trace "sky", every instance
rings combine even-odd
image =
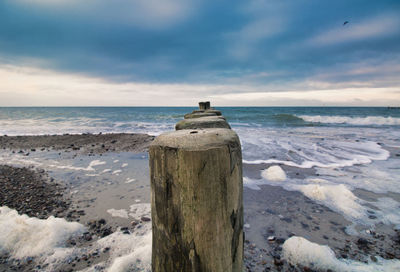
[[[203,100],[210,100],[215,106],[400,106],[400,1],[376,0],[198,0],[0,0],[0,106],[192,106]]]

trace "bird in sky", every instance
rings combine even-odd
[[[349,23],[350,22],[346,21],[343,23],[343,26]]]

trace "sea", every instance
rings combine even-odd
[[[352,223],[345,230],[350,235],[358,235],[361,225],[370,231],[382,224],[400,230],[400,109],[383,107],[217,107],[239,136],[242,145],[243,163],[245,167],[256,165],[260,167],[260,173],[256,175],[244,175],[244,185],[246,190],[259,190],[264,185],[280,186],[286,190],[300,192],[312,200],[329,208],[343,216]],[[144,133],[157,136],[164,132],[171,131],[184,114],[191,112],[196,107],[20,107],[4,108],[0,109],[0,135],[41,135],[97,133]],[[400,267],[399,263],[390,263],[388,267],[382,262],[377,271],[391,271],[387,269]],[[308,174],[297,176],[289,174],[298,170]],[[364,268],[349,271],[371,271]],[[362,191],[366,197],[360,197],[361,193],[355,191]],[[296,244],[295,248],[299,251],[300,245]]]

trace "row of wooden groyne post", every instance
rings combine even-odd
[[[210,102],[199,102],[199,109],[185,115],[183,119],[176,124],[175,131],[164,133],[157,137],[149,148],[150,163],[152,225],[153,238],[152,247],[152,271],[162,272],[183,271],[242,271],[243,261],[243,203],[242,158],[239,138],[226,121],[221,112],[210,107]]]

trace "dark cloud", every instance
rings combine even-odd
[[[399,84],[392,77],[393,72],[387,64],[400,59],[400,22],[397,18],[400,11],[399,1],[336,0],[332,1],[305,0],[301,1],[264,1],[260,0],[244,1],[224,1],[142,0],[138,1],[120,0],[115,1],[97,0],[80,1],[76,0],[2,0],[0,4],[0,57],[5,61],[17,63],[28,62],[33,59],[43,61],[41,65],[56,70],[73,72],[104,77],[118,81],[201,83],[247,82],[257,84],[284,84],[301,80],[320,80],[349,82],[367,80],[374,82],[374,77],[388,78],[388,84]],[[342,73],[348,69],[354,69],[358,65],[385,66],[385,73],[368,71],[364,74]],[[320,76],[331,72],[331,76]],[[343,21],[350,21],[344,26]],[[343,34],[344,30],[351,34]],[[352,28],[357,30],[352,34]]]

